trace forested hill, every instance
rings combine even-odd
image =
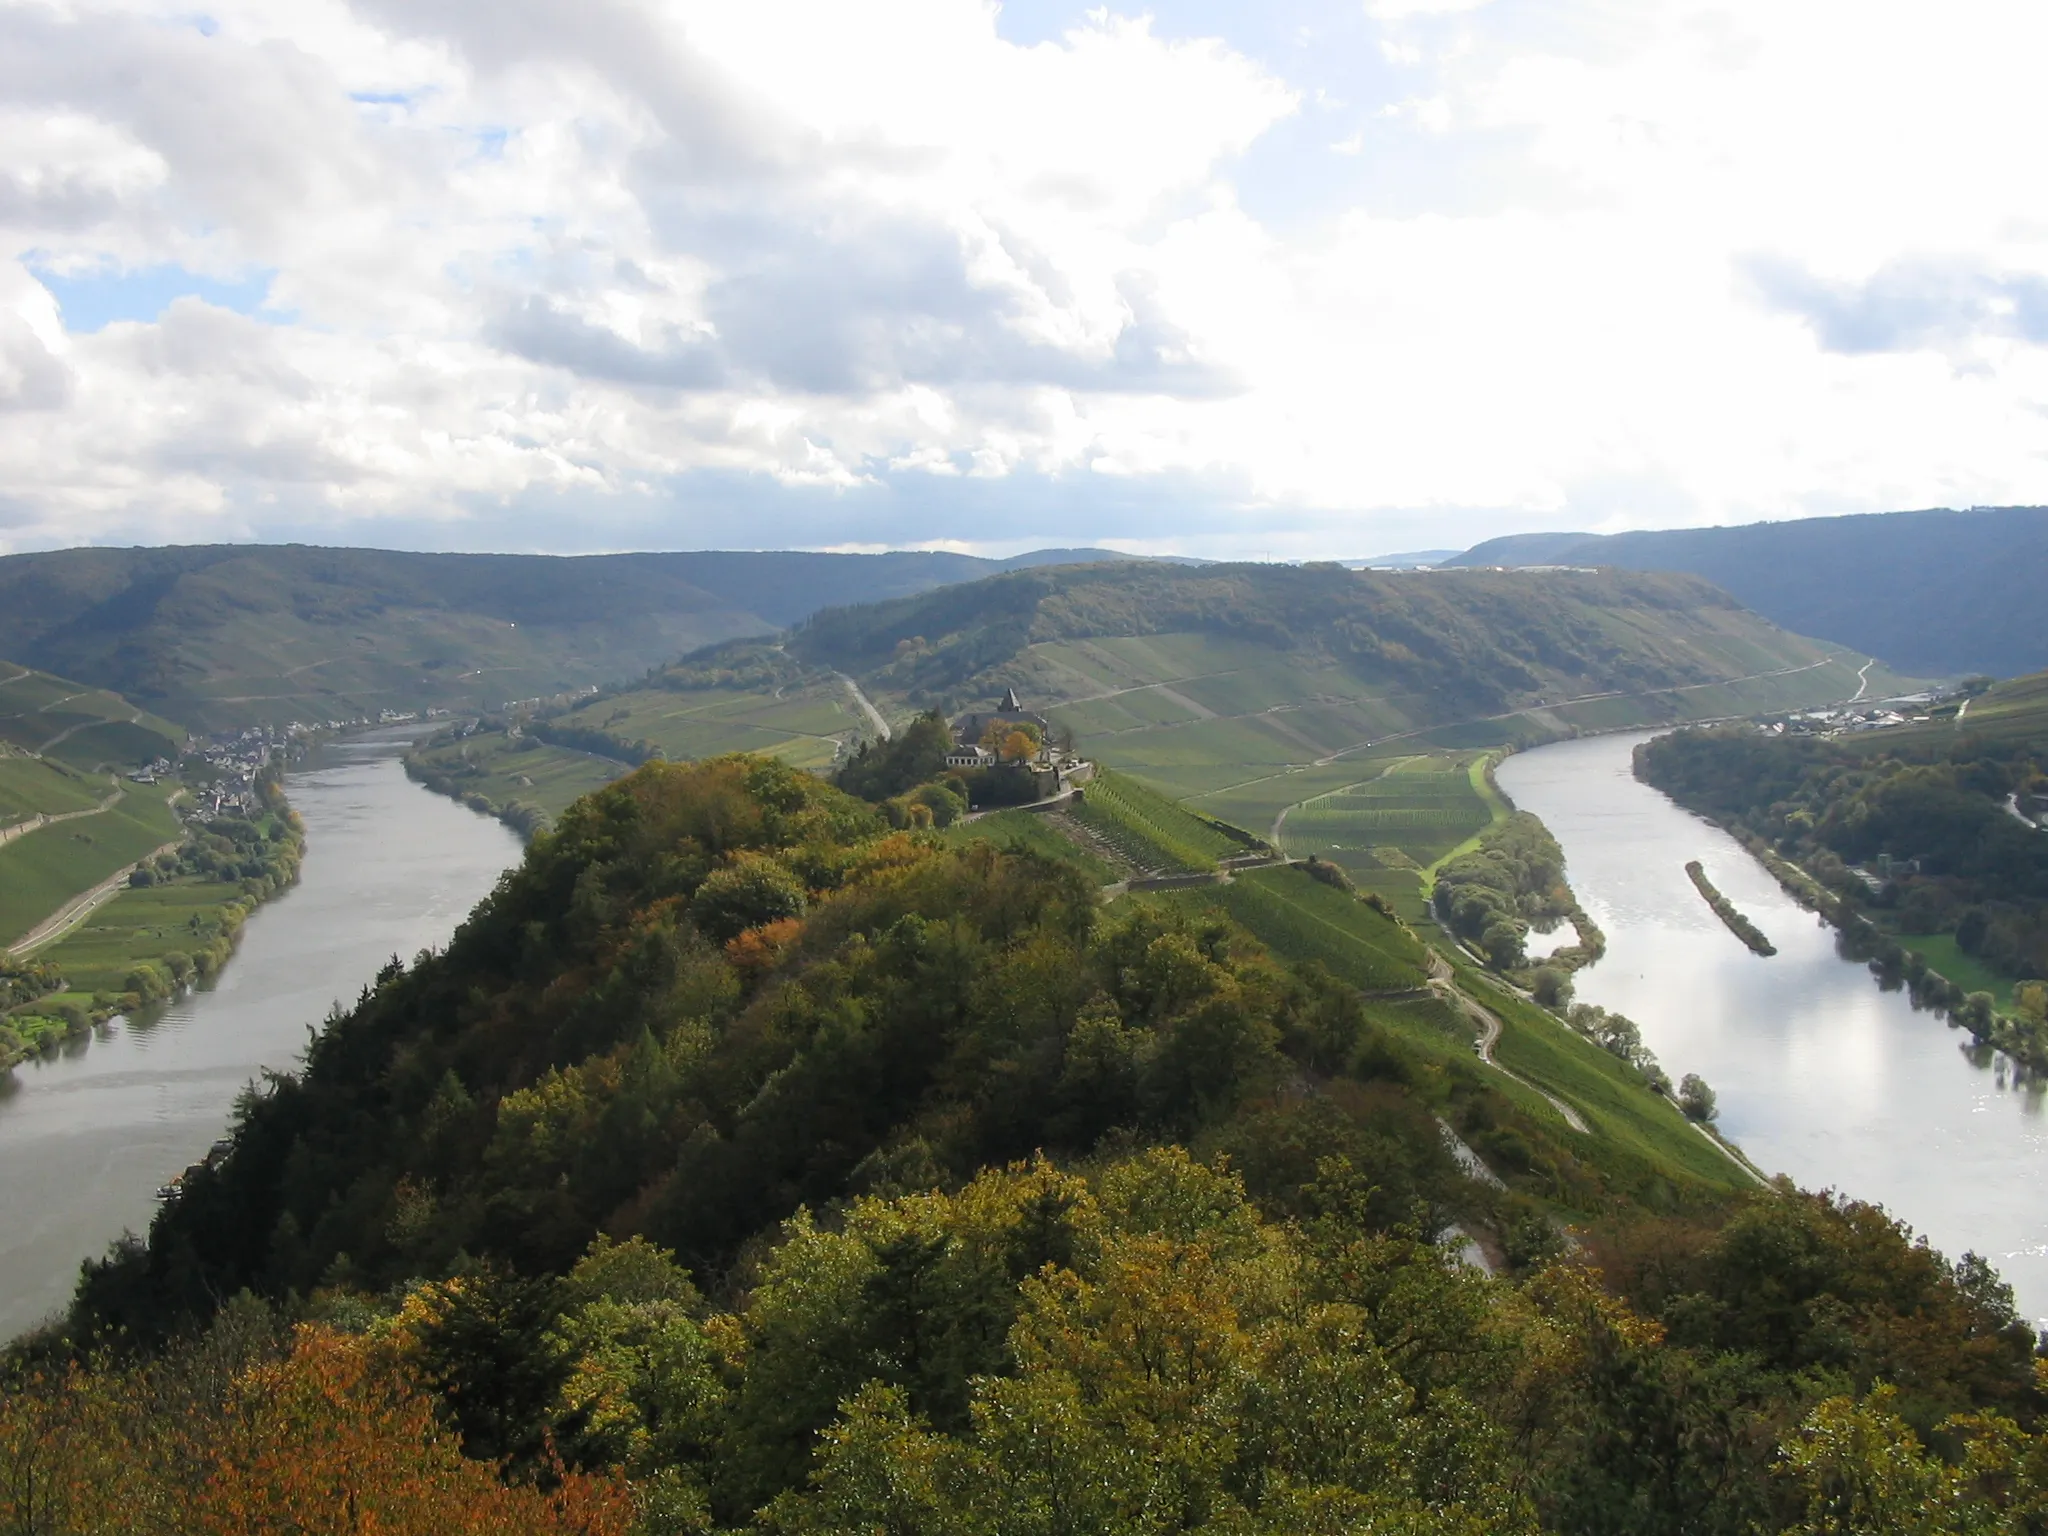
[[[392,966],[311,1045],[304,1069],[245,1102],[230,1150],[189,1175],[149,1238],[88,1275],[71,1326],[77,1369],[18,1370],[0,1395],[0,1521],[34,1531],[329,1529],[336,1509],[384,1532],[892,1532],[915,1536],[1104,1532],[1430,1536],[1752,1536],[1757,1531],[2018,1531],[2043,1490],[2033,1338],[1987,1265],[1940,1257],[1866,1205],[1735,1183],[1612,1133],[1626,1121],[1609,1094],[1587,1101],[1585,1129],[1471,1054],[1460,1016],[1427,993],[1362,994],[1317,965],[1289,965],[1228,919],[1129,894],[1106,906],[1080,867],[1029,847],[890,831],[875,810],[782,763],[743,757],[644,767],[572,808],[439,955]],[[1455,1258],[1452,1223],[1489,1234],[1494,1277]],[[1361,903],[1354,918],[1411,947],[1389,918]],[[107,1520],[108,1490],[155,1519]],[[1858,1524],[1832,1518],[1850,1488]]]
[[[1336,666],[1403,702],[1411,718],[1429,723],[1584,695],[1672,689],[1812,664],[1830,652],[1761,620],[1705,581],[1685,576],[1621,572],[1353,571],[1337,566],[1214,565],[1198,569],[1124,564],[1062,567],[1019,572],[895,601],[819,612],[792,635],[786,652],[801,661],[855,673],[869,686],[919,704],[999,693],[1005,684],[1046,703],[1103,692],[1099,682],[1065,664],[1059,645],[1105,638],[1197,634],[1283,653],[1308,666]]]
[[[1733,527],[1632,532],[1614,535],[1551,533],[1512,536],[1484,542],[1447,563],[1454,566],[1593,565],[1696,573],[1724,588],[1747,606],[1788,629],[1852,647],[1906,674],[1933,677],[1978,673],[2007,676],[2048,668],[2048,608],[2038,598],[2048,567],[2048,507],[1920,511],[1794,520]]]
[[[1100,557],[1101,551],[1044,551],[1001,562],[941,552],[850,555],[780,552],[651,553],[579,557],[429,554],[292,546],[81,549],[0,557],[0,656],[114,690],[192,727],[354,717],[380,709],[475,708],[631,677],[705,643],[782,628],[822,606],[897,596],[1038,562]]]

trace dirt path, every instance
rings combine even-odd
[[[1847,702],[1857,702],[1864,698],[1869,686],[1868,673],[1876,663],[1872,660],[1867,662],[1858,670],[1859,686],[1857,691]]]
[[[843,673],[834,673],[845,685],[857,706],[862,710],[882,740],[887,741],[891,739],[891,729],[884,718],[854,680]]]
[[[15,956],[25,955],[63,936],[126,886],[127,880],[140,865],[162,854],[176,851],[182,844],[182,838],[161,846],[140,860],[117,871],[95,886],[73,898],[54,914],[30,930],[10,947]]]
[[[1540,1095],[1555,1108],[1572,1129],[1590,1135],[1590,1127],[1570,1104],[1498,1062],[1493,1053],[1504,1027],[1497,1015],[1477,1002],[1456,985],[1453,969],[1440,953],[1431,947],[1429,955],[1431,985],[1462,1011],[1477,1028],[1476,1052],[1484,1063]]]

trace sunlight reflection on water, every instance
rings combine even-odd
[[[1840,958],[1832,929],[1796,904],[1737,842],[1633,778],[1631,753],[1649,733],[1564,742],[1508,758],[1496,777],[1515,806],[1541,817],[1565,849],[1571,886],[1609,941],[1605,959],[1577,976],[1577,997],[1634,1018],[1671,1077],[1698,1071],[1718,1092],[1722,1127],[1761,1166],[1812,1188],[1831,1187],[1881,1203],[1954,1258],[1969,1249],[1996,1259],[2026,1315],[2048,1319],[2048,1208],[2039,1193],[2048,1174],[2048,1123],[2039,1086],[2013,1084],[2003,1065],[1937,1016],[1916,1010],[1902,991],[1883,991],[1865,966]],[[1698,857],[1710,878],[1779,948],[1773,958],[1754,955],[1710,912],[1683,870]]]

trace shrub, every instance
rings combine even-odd
[[[806,895],[803,885],[788,868],[770,856],[743,852],[725,867],[713,872],[703,883],[692,902],[691,913],[700,930],[722,944],[745,931],[780,919],[800,917],[806,908]]]

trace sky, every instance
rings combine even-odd
[[[426,549],[951,548],[995,555],[1060,544],[1238,558],[1353,558],[1543,529],[1623,530],[1906,508],[2048,502],[2048,196],[2036,102],[2048,7],[1954,0],[1937,7],[1882,0],[1170,0],[1142,9],[1037,0],[198,0],[0,0],[0,552],[84,544],[282,540]]]

